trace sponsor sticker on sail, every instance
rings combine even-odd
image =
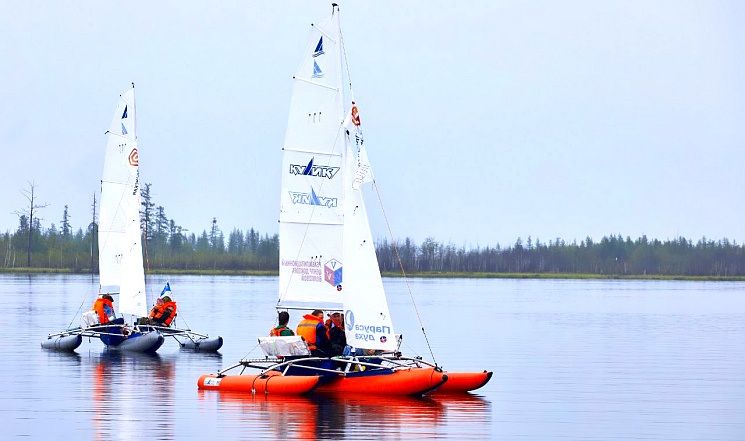
[[[354,101],[352,101],[352,107],[344,123],[351,137],[353,137],[355,158],[354,165],[354,177],[352,182],[352,186],[355,190],[359,189],[362,183],[368,182],[372,182],[373,178],[371,167],[369,162],[364,143],[364,139],[361,128],[361,123],[358,110]]]

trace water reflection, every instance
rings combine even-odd
[[[205,407],[219,407],[221,412],[232,415],[234,430],[255,430],[259,428],[262,433],[270,433],[274,438],[307,439],[325,439],[390,438],[407,439],[436,438],[446,433],[458,433],[462,439],[481,439],[488,437],[490,426],[490,402],[478,396],[465,394],[418,398],[408,397],[365,395],[350,396],[334,395],[287,396],[258,394],[254,395],[237,392],[199,391],[199,397]],[[453,427],[454,423],[468,421],[469,433],[463,433],[464,426]]]
[[[173,414],[175,405],[173,388],[175,375],[175,362],[155,354],[124,353],[119,351],[104,350],[92,363],[91,380],[91,396],[93,415],[92,419],[93,439],[98,440],[123,439],[135,439],[147,434],[157,433],[159,437],[173,438],[174,434]]]

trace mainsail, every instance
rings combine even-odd
[[[338,287],[343,281],[342,237],[344,216],[343,167],[345,143],[342,126],[344,118],[341,84],[340,41],[338,14],[334,14],[322,23],[313,27],[304,58],[295,77],[284,148],[279,232],[280,236],[280,288],[278,307],[307,306],[342,309],[342,294]]]
[[[336,6],[332,15],[322,23],[313,27],[300,68],[295,76],[283,157],[280,217],[280,267],[278,308],[302,307],[344,310],[347,343],[357,348],[396,350],[396,341],[379,270],[360,185],[370,180],[371,173],[364,148],[356,107],[351,108],[349,119],[354,125],[345,124],[344,100],[342,86],[342,45],[338,10]],[[355,144],[350,143],[350,132]]]
[[[120,314],[130,314],[140,317],[147,315],[147,310],[140,230],[140,194],[134,87],[121,96],[119,101],[109,130],[101,189],[99,232],[100,293],[119,293],[118,310]]]

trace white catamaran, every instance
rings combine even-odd
[[[278,309],[343,311],[348,356],[311,357],[307,345],[298,337],[261,337],[259,342],[267,358],[245,359],[215,375],[203,375],[198,382],[200,389],[239,390],[254,392],[306,393],[312,390],[340,392],[420,395],[444,386],[450,377],[435,365],[416,358],[403,357],[398,351],[399,340],[395,333],[383,286],[362,193],[362,184],[372,181],[372,171],[367,158],[359,113],[350,88],[350,100],[345,102],[343,86],[343,42],[340,27],[338,6],[334,3],[332,15],[320,24],[313,26],[303,60],[295,77],[283,153],[280,211],[280,260]],[[228,371],[237,367],[262,369],[260,375],[225,375]],[[457,375],[476,375],[478,385],[461,390],[469,390],[484,384],[492,374],[485,373]],[[347,111],[344,102],[350,103]]]

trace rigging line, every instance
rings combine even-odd
[[[373,186],[375,189],[380,205],[392,242],[401,271],[409,293],[420,325],[432,358],[433,362],[437,365],[434,355],[419,312],[402,263],[396,242],[393,236],[390,224],[385,211],[377,184],[376,180],[373,178]]]
[[[84,303],[85,303],[87,299],[87,295],[86,293],[83,297],[83,300],[78,308],[78,309],[70,322],[67,328],[70,329],[72,325],[73,322],[80,312],[81,309]]]
[[[349,65],[347,56],[344,43],[343,36],[341,29],[341,27],[339,27],[341,45],[342,49],[342,52],[344,56],[345,65],[347,73],[347,77],[349,82],[349,87],[351,93],[352,90],[352,84],[351,75],[349,69]]]
[[[296,261],[300,259],[300,255],[310,227],[311,223],[309,221],[307,224],[295,259]],[[285,288],[284,292],[280,294],[276,305],[279,306],[283,298],[287,295],[294,273],[291,272],[289,279]],[[344,121],[342,121],[337,132],[331,152],[335,152],[337,144],[339,139],[339,135],[343,130]],[[311,211],[309,219],[312,219],[316,209],[316,205],[313,205]],[[319,194],[322,189],[325,181],[322,181],[319,187]],[[329,156],[326,165],[328,166],[331,162],[331,156]],[[281,266],[281,260],[280,262],[280,268]]]
[[[248,357],[260,344],[258,344],[252,348],[249,352],[242,357],[242,359],[244,359]]]

